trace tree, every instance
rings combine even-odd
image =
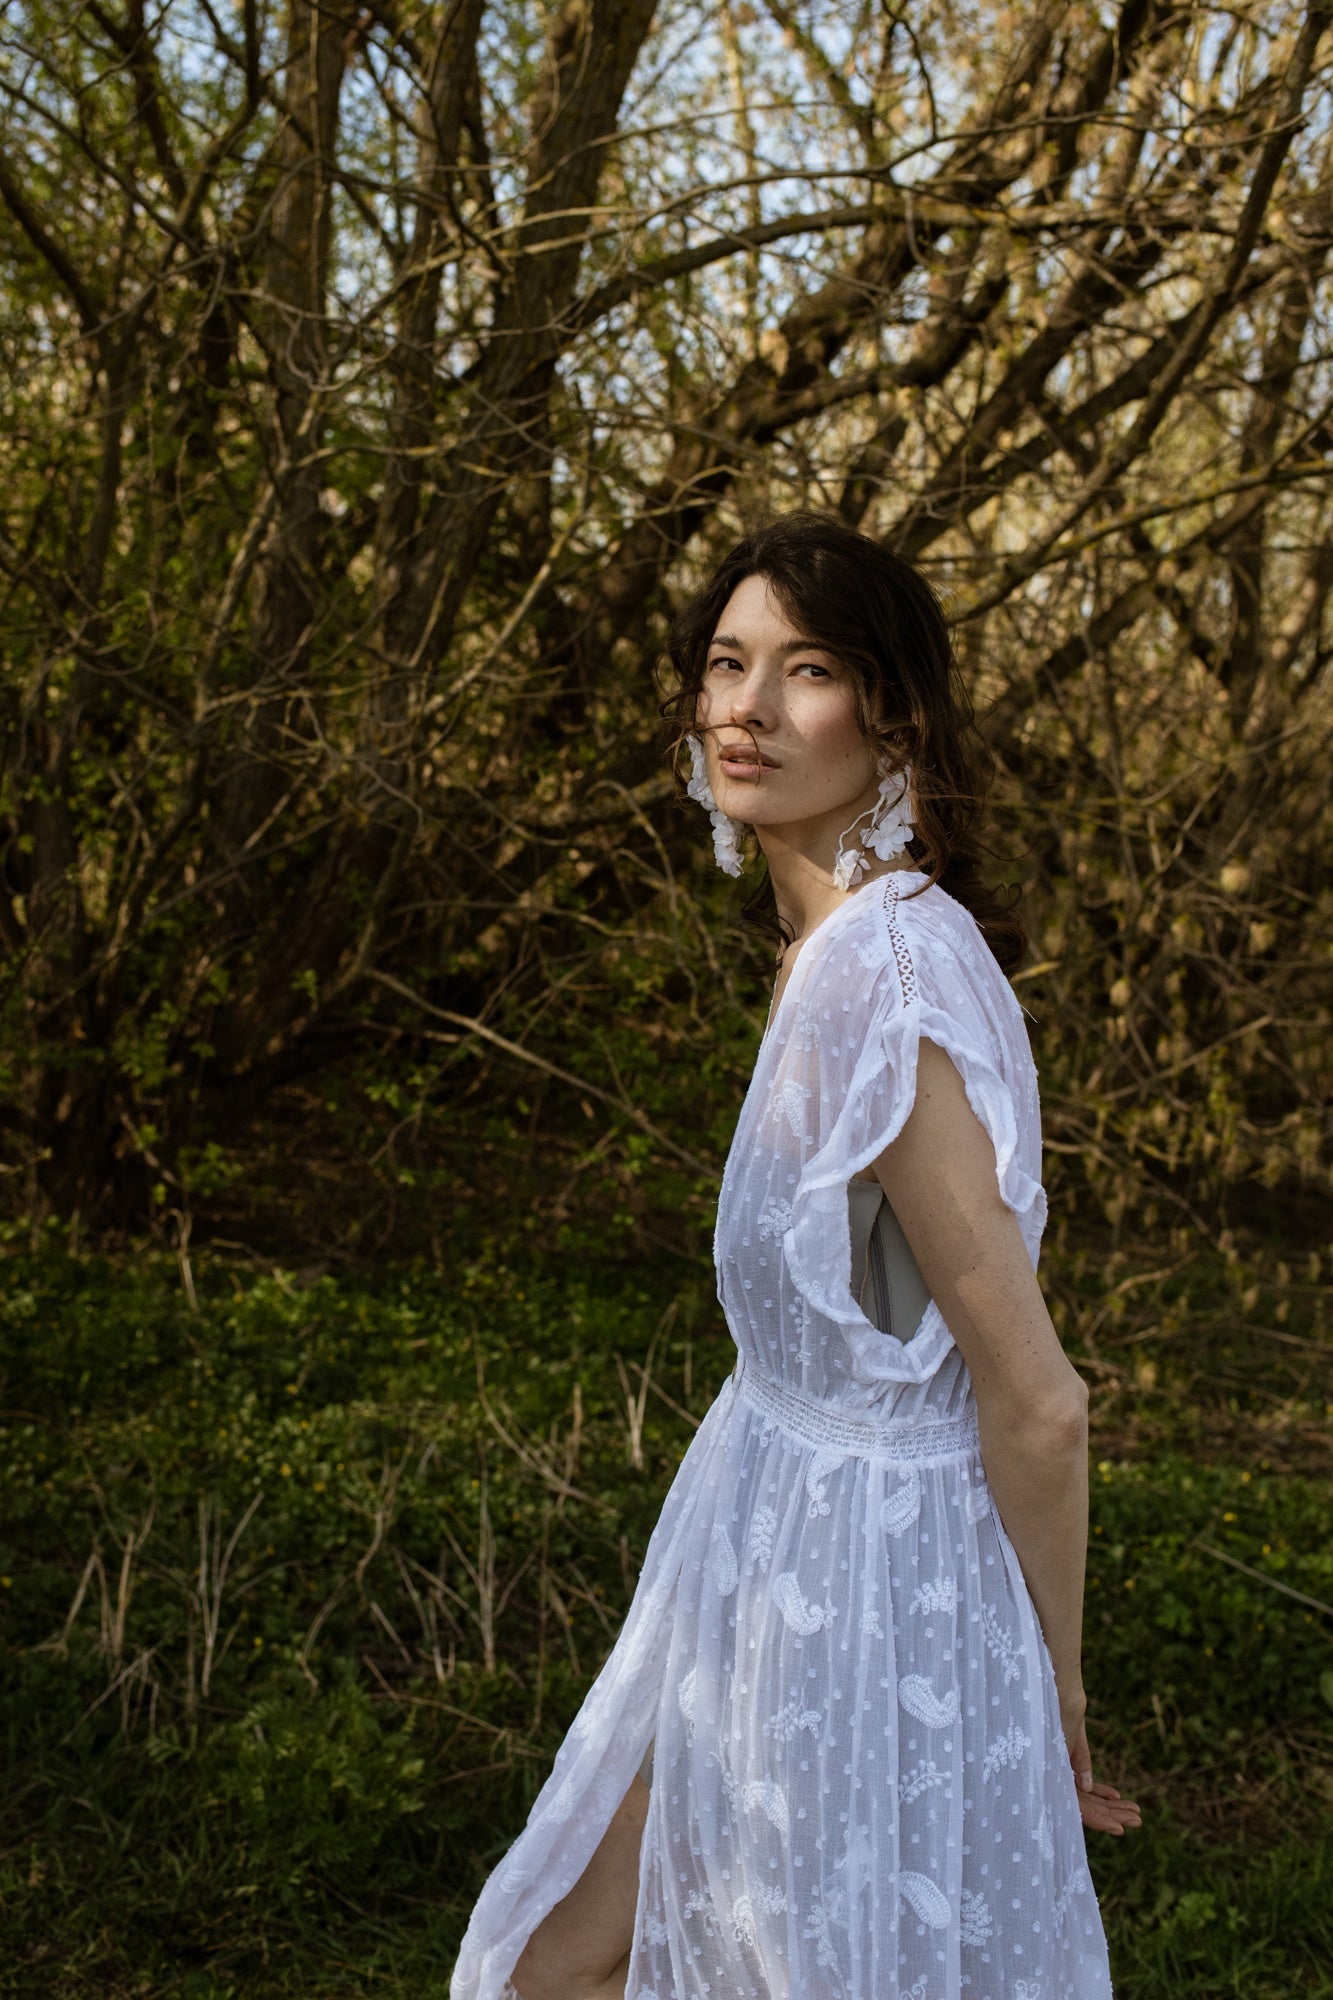
[[[3,935],[8,960],[5,1128],[28,1195],[64,1211],[132,1219],[200,1143],[233,1137],[270,1091],[369,1035],[381,1000],[540,1062],[550,952],[595,954],[675,885],[699,831],[666,815],[651,666],[671,600],[747,518],[812,499],[912,554],[947,591],[1033,888],[1047,1134],[1098,1177],[1135,1156],[1189,1203],[1247,1176],[1293,1185],[1314,1170],[1323,1030],[1314,990],[1328,719],[1330,130],[1328,4],[1007,8],[617,0],[243,7],[231,27],[203,0],[150,16],[139,0],[74,9],[27,5],[7,19],[0,156],[5,356]]]

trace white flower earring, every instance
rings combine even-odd
[[[688,794],[709,812],[713,827],[714,854],[717,865],[730,875],[739,876],[742,871],[742,859],[738,843],[744,826],[719,809],[709,782],[704,747],[701,739],[696,733],[687,733],[686,740],[691,751],[692,774],[687,787]]]
[[[881,777],[876,805],[857,816],[840,837],[833,873],[834,885],[843,890],[849,889],[866,869],[871,851],[881,859],[890,859],[905,849],[915,832],[911,817],[911,764],[906,762],[898,769],[890,769]],[[861,852],[852,848],[844,853],[844,843],[857,825],[872,810],[871,824],[860,832]]]

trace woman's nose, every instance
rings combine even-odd
[[[771,705],[756,682],[748,678],[733,689],[730,710],[731,719],[738,726],[763,729],[771,720]]]

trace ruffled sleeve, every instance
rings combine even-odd
[[[791,1281],[812,1310],[840,1328],[852,1355],[854,1375],[863,1382],[924,1380],[935,1371],[953,1338],[933,1301],[910,1340],[904,1343],[874,1326],[851,1294],[851,1252],[847,1185],[899,1134],[915,1099],[920,1045],[923,1038],[945,1049],[961,1074],[970,1105],[991,1140],[1000,1195],[1018,1217],[1034,1267],[1045,1219],[1035,1072],[1019,1005],[969,913],[938,889],[917,915],[894,894],[876,897],[837,931],[809,968],[800,998],[798,1030],[788,1041],[777,1087],[782,1100],[802,1107],[801,1161],[782,1244]]]

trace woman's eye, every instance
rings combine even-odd
[[[731,656],[718,655],[711,658],[708,664],[709,671],[716,669],[735,669],[741,673],[745,671],[743,663]],[[829,679],[833,678],[831,671],[821,663],[813,661],[799,663],[793,667],[792,672],[809,671],[816,675]]]

